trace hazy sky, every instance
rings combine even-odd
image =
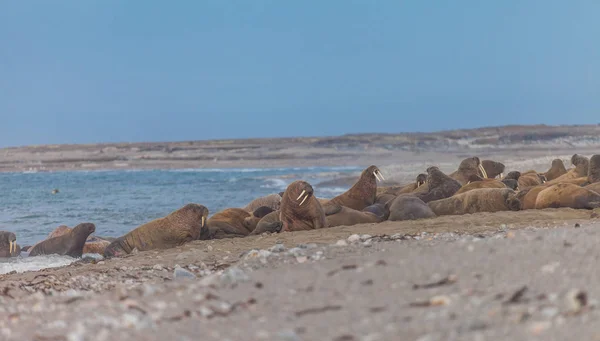
[[[245,0],[135,1],[109,0],[33,1],[0,1],[0,146],[52,143],[210,139],[219,138],[330,135],[359,132],[425,131],[491,125],[537,123],[555,124],[600,123],[600,0],[511,0],[495,1],[349,0],[287,1]]]

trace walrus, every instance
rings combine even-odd
[[[508,188],[512,189],[516,191],[519,191],[518,182],[517,180],[513,179],[504,179],[500,181]]]
[[[583,187],[589,190],[593,191],[600,194],[600,182],[596,182],[589,184]]]
[[[506,176],[501,179],[503,180],[508,180],[510,179],[518,181],[522,173],[518,171],[512,171],[508,173],[507,174]]]
[[[438,200],[452,196],[461,188],[461,184],[456,180],[443,173],[438,167],[432,166],[427,169],[428,175],[426,185],[429,191],[421,193],[413,193],[409,194],[417,197],[426,203],[430,201]]]
[[[208,230],[205,225],[209,211],[205,206],[190,203],[164,217],[153,220],[140,226],[112,242],[105,250],[104,257],[122,256],[131,253],[135,248],[139,251],[143,251],[155,249],[164,249],[179,246],[190,241],[200,239],[202,233],[208,234]]]
[[[328,227],[341,226],[348,226],[366,223],[378,223],[384,221],[385,214],[383,211],[382,216],[364,210],[372,208],[369,206],[362,211],[359,211],[336,204],[329,204],[324,208],[326,216],[327,225]]]
[[[314,196],[314,191],[311,185],[304,181],[293,181],[287,188],[282,199],[280,210],[280,220],[282,224],[281,231],[292,231],[316,229],[328,227],[324,211],[320,203]],[[340,205],[339,201],[343,202],[354,203],[355,208],[362,199],[352,196],[346,196],[336,202]],[[372,202],[375,198],[375,188],[372,186]],[[364,176],[361,176],[359,183],[363,180]],[[336,203],[332,200],[330,204]],[[365,187],[369,187],[368,183]]]
[[[527,210],[536,208],[536,203],[537,197],[542,190],[543,190],[549,187],[545,185],[537,185],[539,186],[530,187],[523,189],[519,191],[517,196],[521,203],[521,210]]]
[[[600,182],[600,155],[594,155],[590,158],[589,162],[588,173],[588,182],[591,184],[598,182]]]
[[[94,236],[90,235],[87,239],[83,248],[83,254],[98,254],[102,255],[104,252],[104,250],[115,238]],[[46,240],[68,234],[73,229],[65,225],[61,225],[52,231],[45,240]],[[40,241],[32,246],[28,247],[28,249],[32,248],[43,241]]]
[[[458,195],[475,189],[486,188],[506,188],[506,185],[501,181],[489,178],[484,179],[477,181],[472,181],[462,186],[454,195]]]
[[[576,167],[569,170],[564,174],[556,178],[551,181],[547,181],[546,184],[551,185],[560,183],[566,180],[570,180],[578,178],[587,177],[589,168],[589,159],[583,156],[576,154],[574,154],[571,159],[571,164]]]
[[[275,211],[270,207],[266,206],[262,206],[253,211],[252,215],[248,217],[245,218],[243,223],[246,229],[249,231],[253,232],[256,228],[257,224],[267,215]]]
[[[504,188],[484,188],[477,189],[444,199],[429,202],[428,205],[436,215],[459,215],[483,212],[516,211],[520,210],[520,202],[517,198],[517,194],[512,189]]]
[[[253,200],[244,207],[243,209],[248,212],[253,212],[260,207],[268,207],[274,210],[278,210],[280,206],[282,195],[276,193],[257,198]]]
[[[502,178],[505,169],[505,165],[499,162],[490,160],[481,160],[481,165],[485,171],[485,173],[488,175],[484,178],[494,179],[498,177]]]
[[[395,199],[397,196],[393,194],[385,193],[381,193],[383,194],[378,194],[376,197],[375,204],[379,203],[384,205],[391,200]]]
[[[390,212],[389,213],[389,208],[386,204],[376,203],[374,204],[369,206],[364,209],[363,212],[369,212],[377,216],[383,221],[387,220],[389,216]]]
[[[398,186],[386,187],[381,193],[388,194],[392,194],[396,196],[402,194],[406,193],[410,193],[419,188],[426,183],[427,175],[421,173],[420,175],[419,173],[414,183]],[[380,192],[377,193],[379,196]]]
[[[333,198],[326,203],[336,204],[357,210],[359,211],[375,203],[377,191],[377,181],[381,181],[385,180],[379,169],[373,165],[363,171],[359,179],[349,190],[342,194]]]
[[[82,257],[84,246],[89,235],[95,232],[95,225],[91,223],[81,223],[67,233],[62,235],[45,240],[33,246],[29,251],[29,256],[50,255],[52,254],[65,255],[76,258]]]
[[[277,233],[281,231],[283,225],[280,219],[280,211],[278,210],[270,213],[266,215],[261,219],[260,219],[252,233],[249,235],[259,235],[266,232]]]
[[[560,183],[548,187],[541,191],[537,197],[535,207],[536,209],[553,208],[566,207],[576,209],[592,209],[600,207],[600,194],[583,187],[577,185],[565,183]]]
[[[435,214],[427,204],[420,199],[412,195],[402,195],[387,204],[389,208],[389,216],[388,220],[393,221],[415,220],[420,219],[433,218],[437,216]]]
[[[247,236],[252,231],[247,228],[245,224],[245,219],[252,216],[251,214],[244,209],[236,208],[229,208],[216,213],[206,221],[206,225],[203,229],[200,239],[202,240],[211,239],[217,239],[239,237]]]
[[[15,257],[20,255],[21,250],[20,246],[16,243],[16,237],[15,233],[11,232],[4,231],[0,231],[0,257],[4,258]]]
[[[544,184],[546,182],[544,176],[536,172],[533,172],[529,173],[522,173],[518,179],[518,184],[520,189],[528,188],[529,187],[533,187]]]
[[[458,170],[448,176],[456,180],[462,185],[464,185],[468,183],[472,175],[480,176],[483,178],[488,178],[488,174],[481,164],[479,157],[472,157],[463,160],[460,164]]]
[[[564,162],[560,159],[554,159],[551,164],[550,168],[547,172],[543,173],[547,180],[551,181],[567,173],[567,170],[564,164]]]

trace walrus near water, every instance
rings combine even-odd
[[[328,201],[327,203],[336,204],[354,209],[359,211],[375,203],[377,192],[377,180],[381,181],[385,180],[379,169],[373,165],[363,171],[358,181],[346,192]]]
[[[253,232],[256,228],[259,222],[267,215],[276,211],[271,208],[272,207],[263,206],[258,208],[253,212],[251,216],[244,219],[244,225],[247,230]]]
[[[3,258],[15,257],[20,254],[21,250],[19,246],[16,241],[16,235],[12,232],[0,231],[0,257]]]
[[[592,209],[600,207],[600,194],[583,187],[577,185],[565,183],[561,183],[547,187],[537,195],[535,209],[567,207],[577,209]]]
[[[272,194],[257,198],[253,200],[247,205],[243,209],[248,212],[253,212],[260,207],[268,207],[274,210],[279,210],[281,201],[283,194],[275,193],[277,194]]]
[[[432,201],[449,197],[453,195],[461,188],[461,184],[456,180],[443,173],[438,167],[432,166],[427,169],[427,173],[428,173],[426,185],[428,189],[428,192],[413,193],[409,194],[417,197],[426,203]]]
[[[462,185],[464,185],[468,183],[473,175],[480,176],[483,178],[488,178],[488,174],[481,164],[479,157],[472,157],[463,160],[460,164],[458,170],[448,176],[456,180]]]
[[[550,169],[546,172],[544,173],[544,177],[545,175],[547,181],[551,181],[567,173],[567,170],[565,166],[563,161],[560,159],[554,159],[551,164],[551,165]]]
[[[434,218],[436,215],[427,204],[420,199],[412,195],[402,195],[388,203],[389,211],[389,216],[388,220],[393,221],[415,220],[419,219]]]
[[[487,175],[486,178],[493,179],[494,179],[499,176],[501,178],[503,177],[503,173],[505,169],[505,165],[499,162],[490,160],[481,160],[481,165],[485,171],[486,175]]]
[[[140,226],[114,241],[105,249],[104,256],[107,257],[121,256],[131,253],[135,248],[139,251],[143,251],[155,249],[164,249],[178,246],[190,241],[199,239],[203,231],[208,234],[205,224],[209,212],[207,208],[201,205],[195,204],[188,204],[183,207],[162,218],[159,218]]]
[[[311,185],[304,181],[293,181],[287,188],[283,196],[280,209],[280,220],[282,224],[281,231],[292,231],[316,229],[328,227],[324,211],[320,203],[314,196],[314,191]],[[349,196],[347,202],[354,202],[355,197]],[[375,187],[373,188],[373,202],[374,200]],[[356,201],[360,201],[360,198],[356,198]]]
[[[259,235],[266,232],[277,233],[281,231],[283,225],[280,219],[280,211],[278,210],[267,214],[261,219],[259,221],[253,231],[250,235]]]
[[[45,240],[33,246],[29,251],[29,256],[49,255],[54,254],[61,255],[65,255],[76,258],[81,257],[83,253],[84,246],[89,235],[95,232],[95,225],[91,223],[81,223],[67,233],[62,235]]]
[[[89,235],[86,240],[85,244],[83,248],[83,254],[98,254],[103,255],[105,248],[113,241],[108,238],[94,236]],[[65,235],[71,232],[73,229],[65,225],[61,225],[51,232],[45,240]],[[41,241],[28,248],[34,248],[32,247],[42,242]]]
[[[341,226],[348,226],[366,223],[378,223],[387,219],[387,214],[383,205],[375,204],[366,208],[362,211],[358,211],[350,208],[335,204],[329,204],[324,208],[328,227]],[[378,208],[383,208],[384,210],[378,214],[373,213],[369,210],[375,210],[376,212]]]
[[[506,188],[499,189],[495,188],[484,188],[477,189],[448,198],[430,202],[429,201],[428,205],[436,215],[459,215],[483,212],[516,211],[520,210],[520,202],[517,198],[517,194],[513,190]]]
[[[217,239],[247,236],[252,231],[247,228],[245,224],[245,219],[252,216],[252,215],[244,209],[236,208],[229,208],[216,213],[207,220],[206,225],[203,229],[200,239],[202,240],[211,239]]]

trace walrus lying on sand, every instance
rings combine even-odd
[[[483,178],[488,178],[488,174],[481,164],[479,157],[472,157],[463,160],[460,164],[458,170],[450,174],[449,177],[454,179],[458,181],[462,185],[467,184],[473,175],[477,176],[481,176]]]
[[[12,232],[0,231],[0,257],[3,258],[15,257],[19,255],[21,250],[19,246],[16,241],[16,235]]]
[[[518,184],[520,189],[529,188],[527,187],[532,187],[544,184],[546,182],[545,177],[545,176],[534,171],[533,172],[523,173],[522,173],[518,179]]]
[[[81,223],[67,233],[51,238],[45,240],[33,246],[29,251],[29,256],[49,255],[54,254],[61,255],[65,255],[76,258],[81,257],[83,253],[83,250],[89,235],[95,232],[95,225],[91,223]]]
[[[377,181],[381,181],[385,180],[379,169],[374,164],[363,171],[358,181],[349,190],[342,194],[333,198],[326,203],[336,204],[357,210],[362,210],[366,207],[375,203],[377,192]]]
[[[517,194],[513,190],[506,188],[501,189],[493,188],[477,189],[448,198],[427,203],[434,213],[439,216],[444,215],[459,215],[482,212],[517,211],[520,209],[520,202],[517,198]]]
[[[281,231],[292,231],[316,229],[327,227],[327,223],[323,209],[320,203],[314,196],[314,191],[311,185],[304,181],[293,181],[287,188],[283,196],[280,209],[280,220],[282,224]],[[348,197],[347,202],[355,202],[355,197]],[[375,198],[375,188],[373,188],[373,202]],[[356,198],[356,201],[360,201],[360,198]],[[332,199],[331,203],[334,203]]]
[[[266,215],[261,219],[260,219],[252,233],[249,235],[259,235],[266,232],[272,233],[276,233],[281,232],[283,225],[280,219],[280,210],[274,211]]]
[[[415,220],[419,219],[434,218],[436,215],[427,204],[420,199],[412,195],[401,195],[386,205],[389,206],[389,216],[388,220],[393,221]]]
[[[256,228],[259,222],[267,215],[276,211],[271,208],[266,206],[263,206],[258,208],[252,213],[252,215],[244,219],[244,225],[247,230],[253,232]]]
[[[250,217],[253,215],[244,209],[236,208],[228,208],[213,215],[207,220],[206,225],[202,232],[200,239],[202,240],[211,239],[217,239],[239,237],[247,236],[253,230],[249,230],[245,224],[245,219]]]
[[[324,207],[328,227],[341,226],[348,226],[366,223],[378,223],[386,220],[389,215],[389,211],[385,207],[385,205],[379,204],[375,204],[368,207],[362,211],[358,211],[350,208],[335,204],[329,204]]]
[[[600,207],[600,194],[583,187],[577,185],[565,183],[560,183],[544,189],[537,195],[535,207],[537,209],[552,208],[567,207],[577,209],[592,209]]]
[[[432,201],[449,197],[453,195],[461,188],[461,184],[456,180],[451,178],[442,172],[438,167],[432,166],[427,169],[428,176],[426,185],[428,189],[428,192],[413,193],[409,194],[417,197],[426,203]]]
[[[130,253],[135,249],[141,251],[170,248],[182,245],[187,242],[199,239],[202,233],[208,234],[208,229],[205,229],[205,223],[209,212],[207,208],[201,205],[195,204],[188,204],[183,207],[162,218],[159,218],[140,226],[123,236],[118,238],[107,247],[104,253],[104,257],[122,256]]]
[[[511,179],[503,179],[501,182],[508,188],[512,189],[516,191],[519,191],[518,182],[517,180]]]
[[[475,189],[488,188],[507,188],[504,182],[497,180],[487,178],[489,179],[485,179],[474,181],[472,181],[467,184],[462,186],[454,195],[456,195],[470,191]]]

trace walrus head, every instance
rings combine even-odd
[[[73,235],[77,236],[78,240],[80,239],[78,238],[83,238],[83,240],[87,240],[88,236],[93,233],[95,232],[95,225],[92,223],[81,223],[74,228],[69,232]]]
[[[505,165],[499,162],[490,160],[481,160],[481,165],[487,175],[487,178],[495,178],[499,176],[500,176],[501,179],[503,177],[503,173],[505,169]]]
[[[422,173],[418,175],[416,179],[417,188],[418,188],[422,185],[426,183],[427,178],[427,174],[424,174]]]
[[[479,175],[483,178],[488,178],[488,175],[485,169],[482,165],[478,157],[472,157],[463,160],[459,166],[459,171],[467,176],[472,173],[473,174]]]
[[[437,187],[441,185],[450,178],[439,169],[439,168],[435,166],[431,166],[426,170],[428,174],[427,177],[427,184],[430,190]]]
[[[290,204],[294,206],[301,207],[308,199],[314,195],[314,190],[312,186],[308,182],[302,181],[293,181],[287,188],[282,199],[282,207],[284,202],[289,205]]]
[[[506,191],[505,199],[506,205],[509,209],[513,211],[517,211],[521,209],[521,202],[518,198],[518,194],[515,191],[509,190]]]
[[[504,179],[506,180],[511,179],[518,181],[521,175],[522,174],[518,171],[512,171],[508,173]]]
[[[0,232],[0,245],[4,246],[5,248],[8,244],[9,249],[9,253],[7,254],[11,255],[15,254],[17,251],[16,235],[12,232]]]
[[[589,163],[589,159],[584,156],[578,155],[579,154],[574,154],[571,159],[571,161],[572,165],[576,167],[576,171],[580,177],[588,176]]]
[[[560,159],[554,159],[551,164],[551,166],[549,170],[545,173],[545,175],[548,181],[554,180],[556,178],[568,172],[565,166],[563,161]]]
[[[590,160],[589,164],[588,175],[588,182],[591,183],[600,182],[600,155],[593,155]]]
[[[517,180],[513,179],[503,179],[502,181],[505,185],[506,187],[516,191],[519,191],[518,182]]]
[[[283,224],[282,231],[289,231],[316,228],[326,227],[325,215],[322,207],[317,198],[314,197],[314,191],[312,186],[307,182],[298,180],[291,183],[287,188],[282,199],[281,206],[279,213],[280,220]]]

